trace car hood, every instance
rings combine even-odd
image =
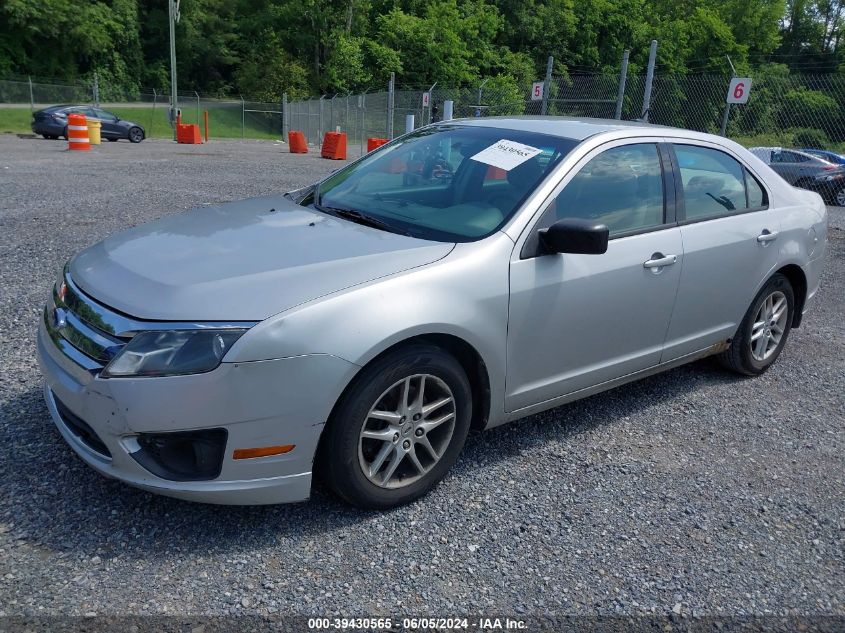
[[[112,308],[138,319],[189,321],[257,321],[326,294],[436,261],[450,253],[455,244],[426,241],[371,228],[301,207],[282,196],[272,196],[190,210],[121,232],[79,253],[69,264],[71,278],[87,295]]]

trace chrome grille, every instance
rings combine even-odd
[[[45,324],[51,337],[58,346],[64,349],[69,345],[92,362],[86,364],[88,369],[94,370],[102,368],[122,349],[131,337],[116,335],[110,311],[86,296],[72,283],[69,277],[65,274],[63,286],[54,287],[51,302],[45,310]]]

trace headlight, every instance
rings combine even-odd
[[[101,377],[150,376],[166,376],[192,374],[207,372],[216,368],[232,345],[245,333],[246,329],[179,330],[142,332],[134,336],[131,340],[105,368],[101,373]]]

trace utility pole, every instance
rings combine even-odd
[[[171,108],[170,113],[171,123],[173,128],[174,140],[176,139],[176,122],[178,110],[177,84],[176,63],[175,32],[175,27],[180,18],[180,13],[179,6],[180,0],[168,0],[169,18],[169,32],[170,54],[171,76]]]

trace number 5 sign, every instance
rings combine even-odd
[[[544,81],[540,81],[532,83],[531,98],[532,101],[543,101]]]
[[[727,95],[727,103],[732,104],[745,104],[748,100],[752,82],[752,78],[732,78]]]

